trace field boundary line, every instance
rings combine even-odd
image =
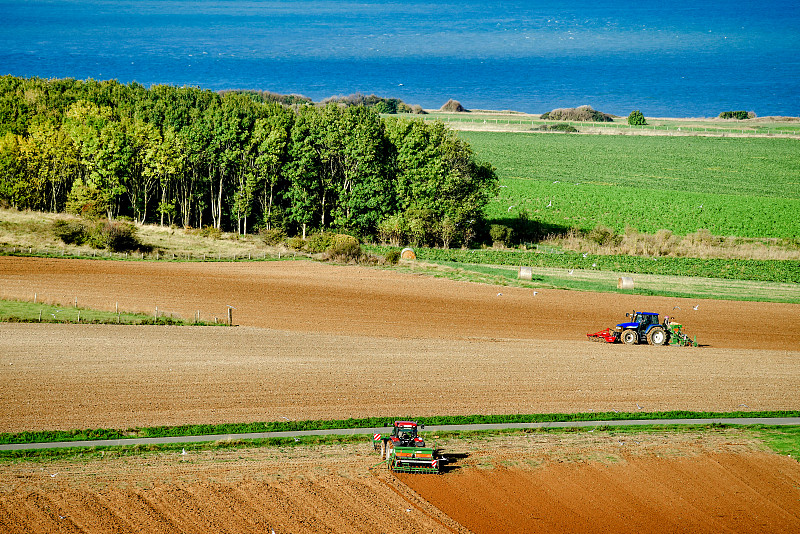
[[[391,432],[391,427],[375,427],[371,428],[333,429],[227,434],[140,438],[32,443],[4,444],[0,445],[0,451],[12,451],[60,448],[156,445],[221,441],[248,440],[279,438],[296,438],[312,436],[351,435],[365,435]],[[674,425],[746,425],[789,426],[800,425],[800,417],[777,418],[728,418],[688,419],[656,419],[580,421],[449,425],[432,425],[424,427],[427,432],[448,432],[521,429],[575,428],[602,427]]]

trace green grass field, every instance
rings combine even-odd
[[[703,228],[722,236],[796,238],[800,233],[800,141],[793,139],[644,136],[561,135],[531,133],[462,131],[458,134],[470,143],[479,158],[494,165],[500,178],[500,192],[487,208],[487,216],[493,223],[516,218],[521,210],[556,231],[573,227],[589,229],[601,224],[621,232],[628,226],[649,234],[665,228],[681,236]]]

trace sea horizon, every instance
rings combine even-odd
[[[420,1],[384,3],[329,0],[268,1],[212,0],[79,1],[53,0],[46,2],[0,2],[0,74],[27,77],[93,79],[152,85],[192,86],[213,90],[258,90],[307,96],[315,101],[357,93],[398,99],[430,109],[440,108],[448,99],[456,99],[467,109],[508,110],[537,114],[557,108],[589,105],[602,112],[624,116],[636,109],[651,117],[713,117],[724,111],[745,110],[761,115],[799,116],[800,104],[800,7],[785,0],[764,3],[668,0],[654,7],[630,6],[621,1],[571,2],[471,2],[436,4]]]

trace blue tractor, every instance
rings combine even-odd
[[[626,317],[630,318],[630,322],[619,323],[615,328],[616,337],[623,343],[631,345],[642,343],[659,346],[667,344],[669,340],[669,334],[668,319],[666,319],[664,324],[659,322],[659,314],[651,312],[638,312],[634,311],[630,313],[626,313]]]

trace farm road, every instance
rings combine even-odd
[[[250,440],[276,438],[297,438],[309,436],[348,435],[366,435],[378,433],[391,433],[391,427],[370,428],[340,429],[229,434],[224,434],[105,440],[72,441],[40,443],[0,444],[0,451],[28,450],[58,448],[123,446],[190,443],[232,440]],[[711,425],[709,424],[788,426],[800,425],[800,416],[789,418],[741,418],[630,420],[584,421],[527,423],[449,425],[433,425],[424,427],[426,432],[452,432],[513,429],[567,428],[583,428],[613,426],[678,425]]]

